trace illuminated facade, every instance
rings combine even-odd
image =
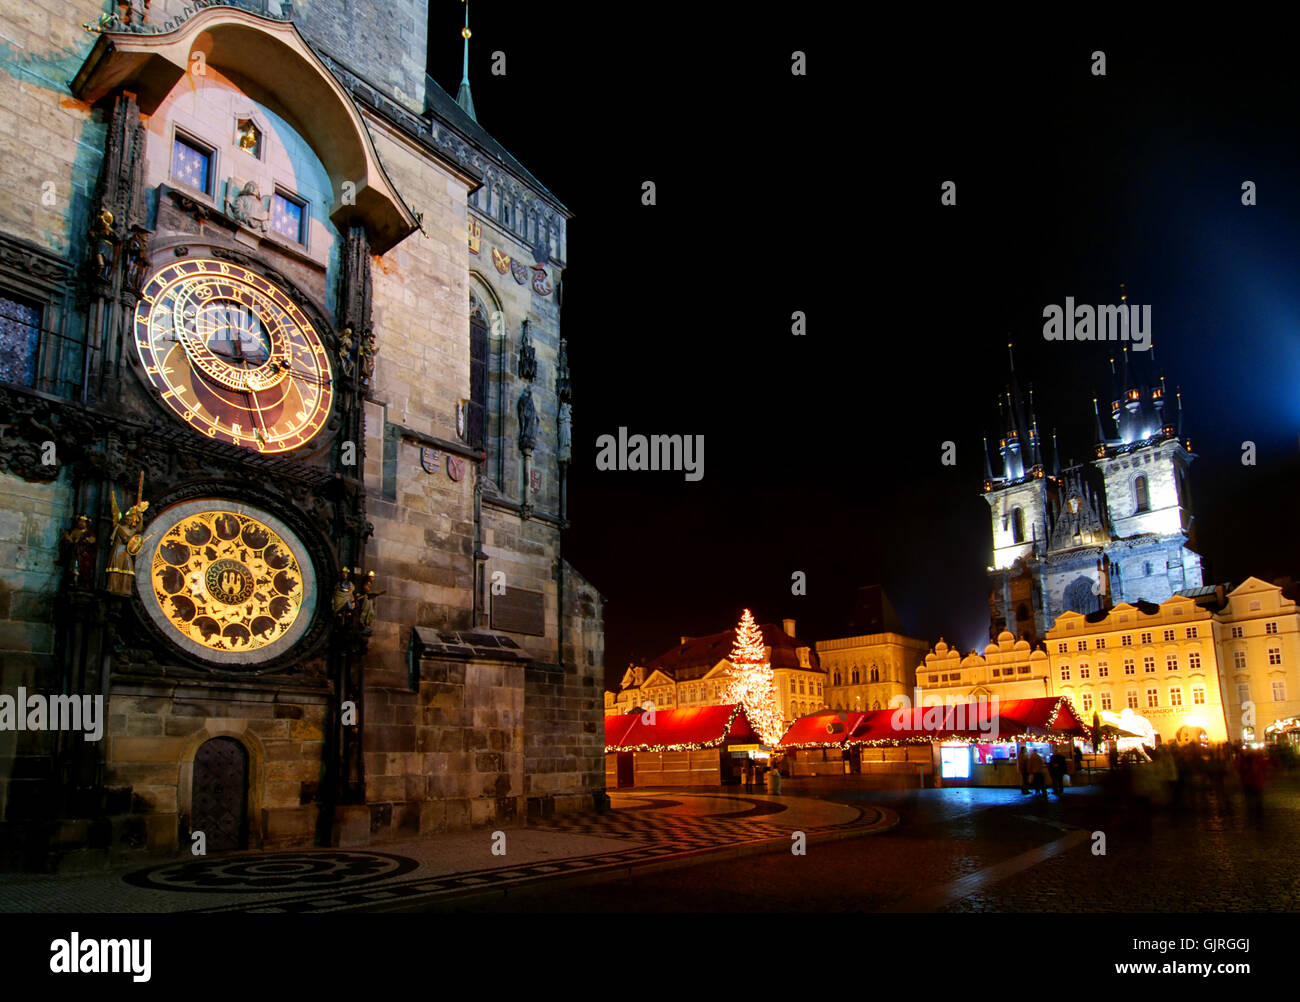
[[[999,700],[1027,699],[1054,695],[1048,655],[1042,648],[1032,649],[1026,640],[1017,640],[1007,631],[1002,631],[995,642],[987,645],[982,655],[974,651],[963,657],[956,648],[951,648],[941,639],[916,670],[916,684],[920,690],[920,705],[942,705],[995,697]]]
[[[653,704],[657,708],[722,705],[723,683],[732,666],[727,659],[735,638],[735,630],[698,638],[682,637],[679,645],[644,666],[629,666],[622,679],[618,692],[605,691],[605,715],[624,713],[634,708]],[[784,619],[781,625],[766,624],[761,627],[768,657],[775,678],[779,708],[786,723],[826,706],[826,674],[815,651],[796,637],[794,619]]]
[[[1251,577],[1227,594],[1224,607],[1214,615],[1213,626],[1229,734],[1232,741],[1262,741],[1270,724],[1300,715],[1300,613],[1295,602],[1285,596],[1281,587]]]
[[[888,707],[895,696],[906,695],[910,700],[917,681],[916,666],[925,653],[927,646],[924,641],[894,632],[882,632],[866,635],[841,638],[817,642],[817,651],[827,675],[828,686],[826,704],[831,709],[866,711]]]
[[[1195,740],[1203,736],[1214,743],[1229,739],[1217,660],[1214,614],[1189,598],[1175,595],[1158,605],[1120,603],[1103,614],[1063,613],[1047,633],[1047,647],[1055,693],[1068,696],[1089,723],[1094,710],[1120,712],[1127,707],[1149,720],[1163,742]]]
[[[0,865],[43,865],[60,852],[174,852],[203,831],[208,851],[370,843],[590,807],[604,796],[597,679],[603,675],[603,599],[564,558],[565,484],[571,452],[570,376],[560,329],[559,280],[566,262],[568,209],[477,122],[465,79],[455,100],[425,73],[427,2],[395,0],[384,4],[69,0],[7,23],[0,92],[3,160],[28,172],[0,197],[0,692],[93,693],[107,704],[103,741],[0,728]]]
[[[1095,442],[1090,463],[1061,468],[1060,451],[1053,436],[1050,467],[1038,428],[1032,390],[1025,405],[1012,365],[1010,386],[999,401],[1004,431],[997,444],[1001,470],[996,475],[986,446],[984,494],[992,520],[990,637],[1006,629],[1032,642],[1045,638],[1049,627],[1063,612],[1089,613],[1123,602],[1162,602],[1175,593],[1202,585],[1201,558],[1191,547],[1193,525],[1186,476],[1193,454],[1181,438],[1182,400],[1168,401],[1163,378],[1148,358],[1141,375],[1124,350],[1120,370],[1113,373],[1113,390],[1106,431],[1095,401]]]

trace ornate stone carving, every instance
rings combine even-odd
[[[536,350],[532,344],[529,332],[529,322],[526,318],[522,324],[521,337],[517,365],[517,373],[519,377],[530,381],[535,378],[537,370]]]
[[[225,200],[225,211],[234,220],[244,226],[264,234],[268,231],[269,214],[266,209],[257,182],[249,180],[233,199],[227,196]]]
[[[91,518],[83,513],[77,517],[72,527],[61,532],[59,560],[63,573],[63,587],[87,590],[93,587],[97,547],[97,538],[91,526]]]
[[[535,449],[538,425],[538,419],[530,387],[526,386],[517,403],[517,410],[519,425],[519,447],[522,453],[530,453]]]

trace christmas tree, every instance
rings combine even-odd
[[[773,669],[768,661],[761,631],[750,611],[746,609],[736,630],[736,640],[728,660],[732,667],[721,697],[722,703],[738,703],[742,705],[748,720],[765,744],[772,745],[781,737],[783,721],[779,708]]]

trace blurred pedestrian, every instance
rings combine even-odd
[[[1047,767],[1051,777],[1053,786],[1053,791],[1058,798],[1063,796],[1063,783],[1067,765],[1065,757],[1058,748],[1053,748],[1053,752],[1049,759]]]
[[[753,786],[755,770],[752,758],[746,758],[744,766],[745,793],[753,793]]]
[[[1037,750],[1031,747],[1028,758],[1028,766],[1034,788],[1034,795],[1046,797],[1046,766]]]
[[[1030,778],[1029,771],[1028,758],[1025,745],[1020,745],[1018,748],[1018,768],[1020,776],[1022,795],[1028,794]]]

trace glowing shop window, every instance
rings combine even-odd
[[[941,776],[945,778],[970,778],[971,751],[968,745],[951,747],[940,747],[940,754]]]

